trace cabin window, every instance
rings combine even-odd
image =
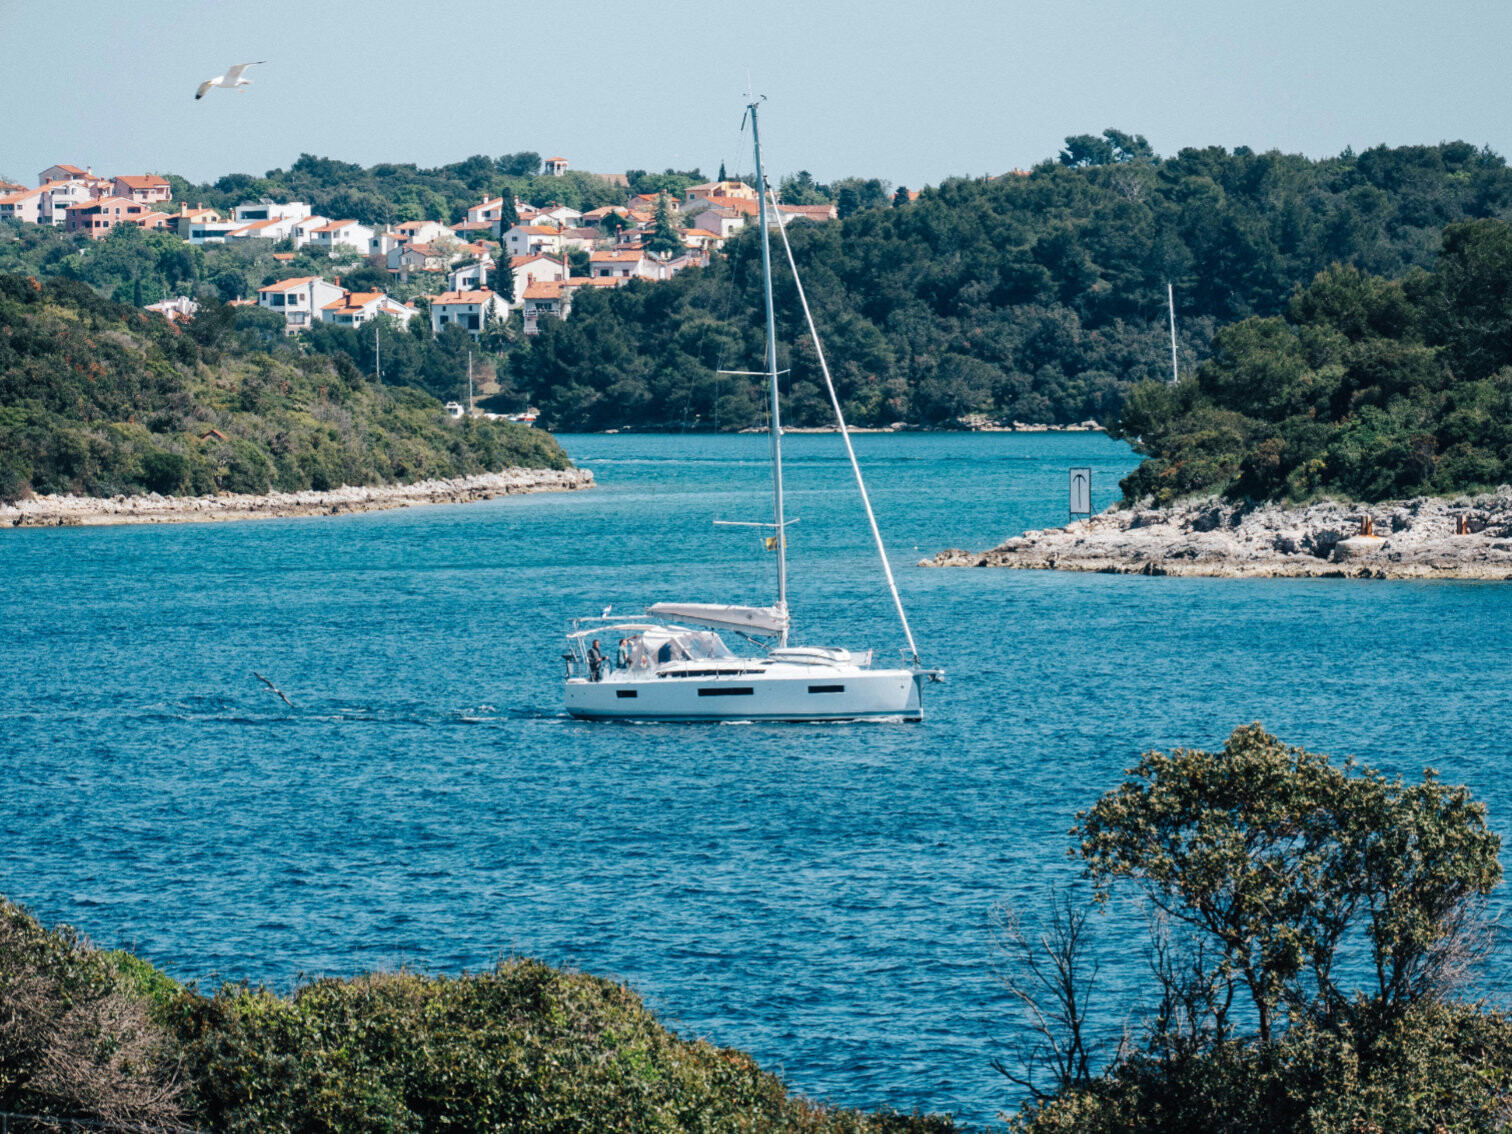
[[[807,691],[811,694],[845,693],[845,685],[809,685]]]
[[[637,691],[633,690],[622,690],[624,689],[615,691],[618,698],[636,698],[638,695]]]
[[[731,687],[709,687],[697,689],[699,697],[712,696],[739,696],[754,695],[754,687]]]

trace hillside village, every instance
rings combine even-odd
[[[254,304],[282,315],[289,335],[321,322],[355,328],[382,314],[406,326],[416,315],[428,317],[435,334],[454,323],[477,338],[485,328],[518,312],[525,335],[537,334],[542,318],[566,319],[571,315],[574,294],[584,288],[618,288],[634,280],[663,281],[690,267],[701,266],[760,211],[757,192],[742,181],[722,180],[691,185],[681,194],[633,194],[624,175],[599,175],[625,190],[626,201],[582,212],[562,205],[535,206],[523,200],[484,196],[459,219],[414,220],[379,229],[348,218],[322,216],[304,202],[261,199],[238,204],[228,213],[173,199],[172,183],[157,174],[98,177],[91,168],[59,163],[39,172],[35,188],[0,182],[0,220],[49,226],[100,241],[122,224],[174,235],[191,245],[270,241],[280,250],[273,256],[287,265],[299,252],[330,256],[332,271],[276,278],[236,304]],[[350,290],[341,286],[340,267],[359,258],[400,285],[420,284],[422,289],[401,302],[386,289]],[[823,222],[838,217],[834,204],[778,205],[784,219]],[[173,321],[191,317],[198,306],[193,296],[175,296],[144,306]],[[542,163],[545,176],[566,176],[568,160],[555,156]]]

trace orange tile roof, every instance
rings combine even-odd
[[[140,207],[142,203],[130,198],[115,197],[93,199],[77,203],[73,205],[65,206],[65,212],[72,212],[78,210],[86,211],[90,209],[103,207],[113,204],[126,205]]]
[[[0,197],[0,204],[9,204],[18,203],[36,195],[43,193],[46,189],[46,184],[44,186],[15,193]]]
[[[553,226],[529,225],[519,225],[518,228],[525,233],[533,235],[555,235],[559,234],[560,230]]]
[[[683,231],[683,236],[688,237],[721,239],[718,234],[702,228],[690,228]]]
[[[169,181],[157,175],[120,175],[111,180],[122,182],[134,188],[152,188],[169,186]]]
[[[590,253],[590,262],[639,262],[642,258],[642,253],[638,251],[613,250],[609,251],[594,251]]]
[[[312,230],[314,232],[319,232],[336,231],[348,225],[353,225],[359,223],[352,219],[333,221]]]
[[[323,306],[321,310],[338,310],[342,309],[353,310],[362,308],[385,297],[385,293],[378,291],[349,293],[334,301]]]
[[[451,291],[435,296],[431,301],[433,307],[437,306],[463,304],[483,304],[496,295],[491,289],[484,288],[472,290]]]
[[[259,293],[266,292],[281,292],[305,285],[318,278],[313,276],[306,276],[302,277],[295,277],[273,283],[259,288]]]

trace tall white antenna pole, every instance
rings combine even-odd
[[[776,349],[776,335],[767,208],[767,189],[763,174],[757,120],[759,99],[747,105],[751,118],[759,198],[759,210],[767,331],[767,366],[770,384],[770,435],[773,472],[774,510],[778,563],[778,607],[785,612],[787,608],[786,543],[781,456],[781,428]],[[788,633],[785,626],[778,646],[785,647],[788,642]]]
[[[375,374],[377,383],[381,385],[381,341],[379,331],[379,326],[375,323],[374,329],[375,339]]]
[[[914,664],[922,668],[917,649],[900,597],[849,434],[848,430],[801,280],[798,275],[796,263],[780,212],[776,207],[775,196],[773,205],[795,284],[836,417],[838,428],[849,458],[888,586],[905,635]]]
[[[1179,376],[1177,365],[1177,347],[1174,308],[1173,285],[1168,281],[1168,306],[1170,322],[1171,347],[1173,372],[1172,385],[1178,384]]]
[[[474,406],[472,359],[472,353],[469,349],[467,361],[467,370],[469,391],[468,414],[470,418],[473,412]]]

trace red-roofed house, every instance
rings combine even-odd
[[[291,334],[307,328],[318,319],[318,312],[326,305],[346,295],[345,289],[320,277],[306,276],[286,279],[258,289],[258,306],[285,314],[286,331]]]
[[[720,240],[727,239],[742,228],[746,223],[744,214],[736,210],[719,206],[707,206],[695,213],[688,222],[693,229],[713,232]]]
[[[518,304],[523,302],[526,289],[536,282],[554,282],[563,280],[569,275],[564,261],[542,254],[510,257],[510,267],[514,282],[514,302]]]
[[[342,326],[357,327],[381,314],[396,318],[404,325],[417,313],[415,308],[406,306],[381,291],[348,293],[321,307],[319,312],[321,321]]]
[[[41,223],[41,210],[45,193],[45,187],[32,188],[0,197],[0,220],[8,219],[33,224]]]
[[[145,219],[144,214],[152,212],[146,205],[127,198],[115,197],[106,197],[69,206],[64,210],[66,232],[82,232],[96,240],[105,238],[114,226],[121,223],[132,223]],[[166,214],[159,214],[162,218],[162,224],[166,225],[169,218]]]
[[[86,179],[93,178],[92,167],[82,169],[76,166],[65,164],[56,164],[42,171],[38,176],[39,185],[54,181],[65,181],[75,179]]]
[[[728,197],[757,201],[758,195],[754,189],[742,182],[725,180],[689,186],[685,192],[684,200],[691,205],[697,200]]]
[[[512,256],[547,252],[560,255],[562,251],[562,237],[560,229],[547,225],[518,224],[505,233],[503,238],[505,249]]]
[[[144,203],[151,203],[171,200],[172,190],[170,183],[162,177],[151,174],[139,176],[118,176],[113,179],[111,187],[112,195],[129,199]]]
[[[465,291],[449,291],[433,297],[430,302],[431,319],[433,332],[438,333],[449,324],[459,325],[476,337],[490,321],[508,319],[509,305],[506,299],[487,288]]]
[[[333,256],[345,249],[366,255],[374,235],[373,229],[352,219],[332,221],[309,230],[307,234],[309,243]]]
[[[642,251],[613,250],[609,251],[597,251],[590,253],[590,276],[594,278],[636,278],[657,279],[661,277],[659,262],[649,257]]]

